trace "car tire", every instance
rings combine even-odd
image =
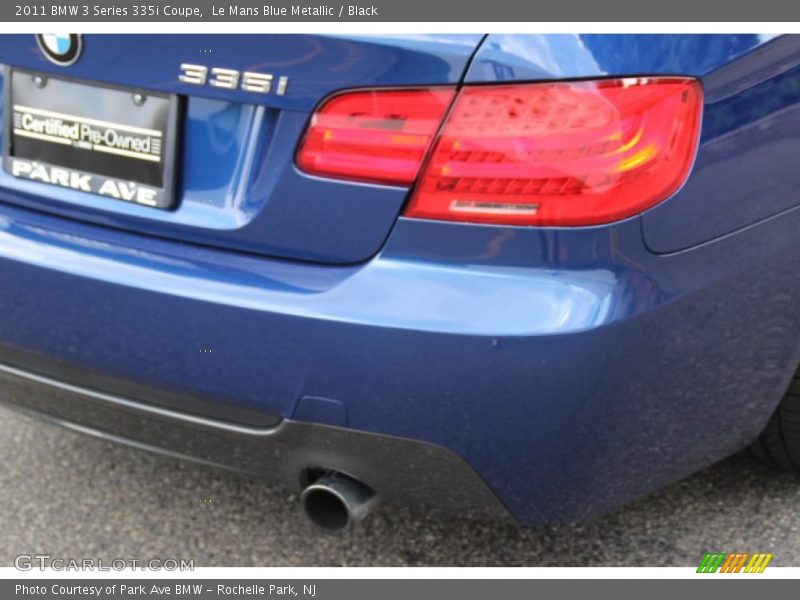
[[[789,388],[760,436],[750,447],[750,453],[760,462],[773,468],[800,473],[800,369],[793,377]]]

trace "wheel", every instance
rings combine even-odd
[[[795,374],[787,391],[763,432],[750,448],[750,452],[759,461],[771,467],[800,473],[800,370]]]

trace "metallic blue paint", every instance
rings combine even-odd
[[[84,53],[75,65],[65,68],[49,63],[39,49],[33,35],[3,35],[0,61],[13,62],[14,66],[60,75],[169,92],[236,102],[265,104],[278,109],[307,112],[314,108],[321,98],[339,89],[348,87],[418,85],[453,83],[459,81],[467,63],[483,35],[403,35],[357,36],[301,35],[203,35],[84,35]],[[289,77],[289,86],[285,96],[254,94],[250,92],[187,84],[178,82],[179,64],[192,62],[203,65],[270,73]]]
[[[51,64],[39,49],[33,35],[4,35],[0,47],[0,63],[62,76],[188,95],[183,135],[182,182],[177,209],[169,212],[156,212],[141,206],[95,198],[0,174],[0,187],[7,189],[7,200],[74,218],[170,238],[250,252],[332,263],[352,263],[366,260],[381,248],[400,210],[408,189],[374,185],[356,185],[302,175],[293,165],[294,151],[314,107],[326,96],[343,87],[457,84],[482,35],[353,37],[305,35],[85,35],[82,59],[68,68]],[[289,76],[289,86],[284,96],[185,84],[177,81],[182,62]]]
[[[487,82],[589,78],[635,75],[686,75],[702,77],[762,46],[777,36],[751,34],[729,35],[664,35],[600,34],[579,35],[569,34],[543,35],[525,35],[491,34],[484,42],[475,56],[465,80],[470,83]]]
[[[287,253],[293,231],[301,231],[303,258],[346,261],[359,253],[335,249],[334,237],[365,233],[380,250],[375,257],[348,266],[287,261],[164,239],[174,226],[177,238],[188,239],[179,224],[143,212],[136,228],[161,238],[111,227],[119,216],[90,204],[96,200],[59,197],[38,202],[72,204],[75,217],[94,212],[93,223],[63,218],[61,210],[34,210],[36,200],[0,185],[0,342],[71,361],[101,372],[289,417],[347,424],[355,429],[422,440],[450,448],[472,465],[520,522],[532,524],[571,520],[609,509],[679,479],[748,445],[762,430],[800,360],[800,209],[797,205],[794,124],[800,100],[797,37],[768,40],[755,36],[489,36],[465,75],[469,81],[671,73],[700,75],[708,97],[696,166],[685,188],[647,214],[610,225],[569,229],[508,227],[394,219],[404,194],[339,182],[340,191],[326,196],[330,182],[310,182],[294,171],[269,171],[265,154],[254,148],[251,162],[259,185],[282,187],[283,211],[269,212],[273,200],[245,202],[239,215],[273,232],[260,250]],[[247,110],[231,100],[191,99],[187,135],[213,146],[203,123],[220,128],[216,155],[232,178],[246,170],[234,157],[247,132]],[[331,210],[354,211],[348,197],[381,204],[386,191],[393,227],[385,243],[378,239],[385,214],[360,223],[371,232],[331,229],[316,250],[298,222],[327,203]],[[226,207],[231,185],[193,164],[204,157],[191,150],[186,189],[207,191],[210,211]],[[230,245],[224,227],[208,213],[194,224],[211,243]],[[423,68],[416,83],[455,81],[462,75],[446,69],[435,82]],[[10,63],[34,60],[2,46],[0,60]],[[328,87],[348,87],[353,80],[331,73]],[[287,118],[283,107],[264,109],[263,119]],[[382,84],[378,59],[368,77]],[[287,225],[282,242],[270,221]],[[81,76],[100,76],[91,61]],[[316,184],[317,204],[303,197]],[[125,61],[125,68],[140,76],[141,68]],[[763,194],[755,183],[769,178]],[[87,35],[87,58],[94,38]]]
[[[656,252],[667,253],[690,247],[729,233],[800,204],[800,171],[797,158],[800,154],[800,106],[797,101],[800,84],[800,36],[788,36],[763,46],[738,60],[707,75],[704,79],[706,101],[700,149],[693,173],[682,190],[671,199],[644,215],[644,231],[647,245]]]

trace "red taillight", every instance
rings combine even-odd
[[[702,99],[700,83],[689,78],[633,78],[612,80],[501,85],[466,86],[460,90],[430,151],[429,147],[454,92],[450,90],[378,90],[347,93],[331,98],[315,115],[297,158],[299,166],[313,174],[406,185],[418,179],[405,213],[408,217],[517,225],[577,226],[605,223],[637,214],[668,197],[682,185],[691,167],[697,145]]]
[[[621,219],[642,211],[669,196],[683,183],[691,166],[696,149],[701,103],[701,87],[695,80],[670,78],[466,87],[459,94],[413,194],[405,215],[412,217],[507,224],[568,226],[597,224]]]
[[[315,113],[297,156],[297,165],[307,172],[317,175],[391,184],[409,185],[416,179],[422,162],[455,92],[451,87],[426,89],[358,91],[340,94],[329,99]]]

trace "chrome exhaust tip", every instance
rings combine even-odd
[[[378,496],[366,485],[344,474],[334,472],[322,476],[306,487],[301,494],[300,501],[304,512],[317,527],[326,533],[337,535],[344,535],[350,532],[355,524],[364,519],[377,504]]]

